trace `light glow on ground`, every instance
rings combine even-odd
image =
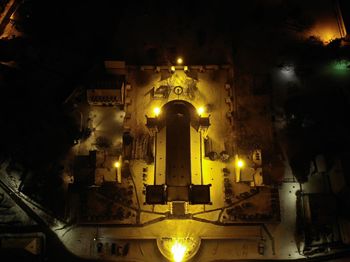
[[[182,262],[190,260],[198,252],[201,243],[201,239],[197,237],[184,237],[176,236],[174,237],[165,237],[157,239],[157,245],[159,250],[164,257],[169,261],[178,262]],[[184,230],[184,227],[178,226],[171,232],[177,235],[181,233],[174,233]]]
[[[174,262],[179,262],[183,261],[183,259],[185,255],[186,249],[187,249],[186,246],[185,246],[177,241],[176,240],[171,249],[171,251],[173,256]]]

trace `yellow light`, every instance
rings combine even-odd
[[[173,256],[174,262],[181,262],[183,259],[185,255],[186,249],[188,248],[182,244],[176,241],[171,248],[171,252]]]
[[[170,69],[173,74],[175,71],[175,66],[171,66]]]
[[[180,56],[177,60],[177,64],[182,64],[183,62],[183,60]]]
[[[204,107],[200,107],[197,109],[197,113],[200,115],[203,114],[205,110],[204,111]]]
[[[242,168],[244,166],[244,162],[243,161],[239,159],[238,161],[237,159],[237,167]]]
[[[117,168],[121,167],[120,166],[120,161],[119,163],[118,161],[114,163],[114,167]]]
[[[157,116],[159,115],[161,111],[159,107],[155,107],[153,110],[153,111],[156,117]]]

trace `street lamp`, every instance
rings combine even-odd
[[[157,118],[161,112],[161,109],[159,107],[155,107],[153,110],[154,113]]]
[[[290,80],[295,79],[296,75],[295,74],[295,68],[293,64],[288,64],[284,65],[280,70],[280,73],[282,77],[283,78],[287,80]]]
[[[119,183],[121,183],[121,168],[122,160],[121,156],[119,156],[119,160],[114,162],[113,165],[115,169],[116,175],[116,181]]]
[[[183,59],[180,57],[178,57],[177,60],[177,64],[179,64],[179,65],[183,63]]]
[[[236,163],[236,165],[238,168],[242,168],[244,165],[244,164],[243,160],[239,159],[238,159]]]
[[[199,107],[197,110],[198,115],[202,115],[203,114],[205,110],[204,107]]]

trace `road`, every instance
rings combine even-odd
[[[46,251],[45,258],[48,261],[64,261],[71,262],[86,261],[79,258],[74,255],[68,251],[54,232],[49,228],[44,220],[35,212],[31,208],[26,205],[20,196],[4,183],[1,179],[3,179],[3,176],[0,176],[0,186],[11,198],[15,203],[27,213],[29,217],[33,219],[38,225],[34,227],[26,227],[22,229],[13,230],[10,232],[16,233],[41,232],[45,234],[46,238]]]

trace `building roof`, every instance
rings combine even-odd
[[[74,162],[73,165],[74,183],[78,185],[89,186],[94,184],[95,180],[96,157],[96,153],[93,153],[96,151],[90,151],[90,155],[81,155],[75,156]]]
[[[241,179],[239,179],[243,182],[248,182],[253,181],[253,177],[255,172],[256,172],[254,168],[247,166],[248,167],[244,167],[240,169],[241,175]]]
[[[146,126],[149,128],[155,128],[157,127],[159,123],[157,122],[159,122],[157,118],[151,117],[147,117],[146,115],[146,121],[147,119]]]
[[[189,187],[187,186],[168,186],[167,189],[167,201],[171,202],[172,201],[189,201]]]
[[[172,203],[172,207],[171,211],[172,215],[174,215],[176,217],[180,218],[185,216],[186,212],[186,207],[185,202],[181,201],[175,201],[173,202]]]
[[[165,187],[164,185],[147,185],[146,188],[146,203],[149,204],[166,204]]]
[[[96,77],[92,78],[88,80],[88,89],[122,89],[123,85],[125,82],[125,77],[126,76],[122,75],[103,74]]]
[[[208,128],[210,126],[210,122],[209,117],[200,117],[199,120],[199,125],[202,127]]]
[[[313,194],[306,194],[302,197],[304,197],[306,212],[307,220],[312,224],[317,225],[321,225],[330,224],[334,222],[335,216],[337,213],[337,203],[335,197],[331,195],[327,194],[321,194],[315,193]]]
[[[210,198],[210,189],[211,185],[210,184],[208,185],[191,185],[190,188],[190,203],[193,204],[209,204],[211,203]]]

